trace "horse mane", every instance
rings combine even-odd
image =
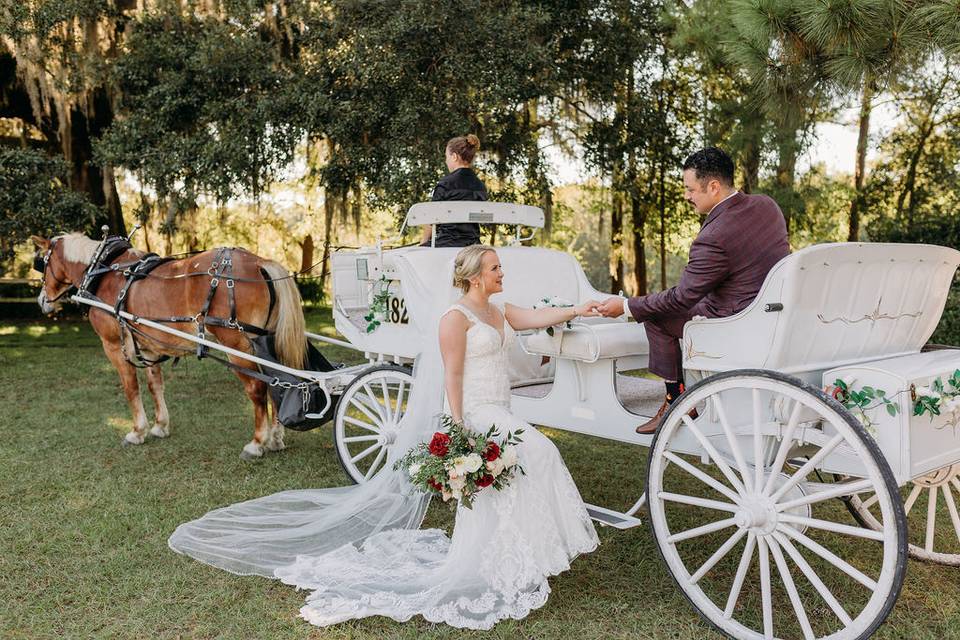
[[[65,234],[55,237],[54,241],[61,239],[63,240],[63,254],[66,261],[74,262],[82,264],[89,264],[91,261],[100,243],[80,233],[74,232],[75,233]]]

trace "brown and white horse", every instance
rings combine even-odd
[[[279,361],[288,366],[302,369],[306,345],[304,318],[299,293],[293,280],[282,266],[241,249],[230,251],[236,318],[238,322],[276,332],[276,348]],[[217,250],[210,250],[185,258],[164,262],[130,287],[125,298],[125,309],[134,315],[146,318],[196,317],[211,291],[211,274],[216,268]],[[101,340],[105,354],[119,373],[125,395],[133,416],[133,427],[122,443],[134,445],[143,443],[148,431],[148,421],[141,398],[136,368],[130,359],[135,350],[134,338],[144,358],[154,362],[161,356],[181,356],[195,352],[196,344],[142,325],[136,327],[140,335],[122,329],[117,319],[109,312],[91,306],[88,319]],[[37,300],[45,314],[58,310],[65,293],[80,284],[101,243],[75,232],[49,239],[32,237],[41,257],[46,256],[42,291]],[[283,449],[283,427],[269,416],[267,383],[236,372],[253,404],[255,425],[253,439],[242,448],[241,457],[248,459],[261,457],[264,452]],[[146,367],[148,387],[155,403],[155,421],[148,433],[161,439],[170,433],[169,415],[164,396],[163,376],[159,363]],[[237,328],[207,325],[206,338],[252,355],[252,345],[244,333]],[[95,295],[107,304],[114,305],[127,279],[119,270],[103,275]],[[228,318],[230,314],[227,286],[218,286],[207,311],[210,317]],[[144,253],[131,249],[111,261],[122,264],[135,261]],[[191,321],[167,325],[194,335],[198,326]],[[230,362],[255,370],[256,364],[230,355]]]

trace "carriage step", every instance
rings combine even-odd
[[[587,504],[586,507],[588,513],[593,520],[601,524],[614,527],[620,529],[629,529],[643,524],[640,519],[626,514],[601,507]]]

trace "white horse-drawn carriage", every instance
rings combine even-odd
[[[814,246],[791,254],[772,269],[754,303],[734,317],[692,320],[685,328],[682,351],[689,389],[666,415],[656,437],[636,435],[633,428],[657,411],[663,385],[629,373],[647,367],[648,347],[641,325],[595,318],[522,336],[511,362],[512,411],[531,423],[649,447],[646,493],[625,513],[590,505],[595,520],[619,528],[633,527],[646,497],[654,540],[674,579],[697,610],[716,627],[737,638],[866,638],[883,622],[900,592],[908,553],[949,564],[960,563],[960,522],[953,494],[960,493],[960,410],[914,416],[918,389],[938,388],[943,399],[960,390],[938,385],[960,368],[960,350],[921,351],[940,320],[960,252],[937,246],[850,243]],[[446,294],[452,286],[443,280],[457,249],[375,247],[333,255],[334,315],[339,332],[370,358],[372,365],[343,389],[335,424],[338,453],[349,475],[358,482],[378,471],[391,444],[413,378],[407,366],[422,349],[404,305],[405,286]],[[576,260],[563,252],[515,245],[497,248],[506,275],[500,301],[531,307],[547,296],[575,303],[606,296],[592,288]],[[411,208],[407,224],[470,221],[518,225],[541,227],[543,214],[535,208],[495,203],[429,203]],[[393,265],[401,254],[422,281],[403,283]],[[368,332],[371,300],[378,297],[387,312],[382,324]],[[908,528],[906,516],[922,494],[928,498],[924,515]],[[839,401],[823,391],[839,379],[844,389]],[[869,400],[849,410],[850,394]],[[855,527],[848,510],[861,522]]]
[[[733,317],[695,320],[685,326],[682,348],[688,389],[665,416],[655,437],[636,435],[634,427],[656,413],[662,394],[662,384],[630,373],[647,367],[648,347],[642,325],[596,317],[523,336],[511,357],[512,411],[531,423],[648,447],[646,492],[625,512],[590,505],[591,515],[601,523],[624,529],[641,524],[637,514],[646,502],[653,538],[673,578],[699,613],[717,628],[736,638],[866,638],[884,621],[900,592],[908,554],[948,564],[960,564],[960,520],[954,496],[960,489],[960,355],[960,350],[921,351],[940,321],[960,252],[937,246],[850,243],[813,246],[786,257],[772,269],[754,303]],[[338,251],[332,256],[333,316],[345,342],[309,333],[309,337],[362,350],[368,363],[326,373],[294,372],[318,383],[330,402],[337,400],[334,425],[337,452],[347,474],[356,482],[367,481],[387,465],[414,378],[411,365],[424,346],[405,306],[406,290],[453,297],[448,267],[458,250],[415,246],[389,249],[378,247]],[[506,275],[500,301],[530,307],[550,296],[576,303],[607,296],[595,290],[572,255],[515,243],[497,249]],[[416,204],[408,213],[407,225],[473,222],[513,225],[519,229],[542,227],[542,211],[522,205],[464,202]],[[925,499],[925,516],[907,521],[906,514]],[[400,277],[396,264],[400,255],[409,267],[410,281]],[[823,391],[837,384],[839,400]]]

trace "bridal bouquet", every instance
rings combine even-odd
[[[430,442],[417,445],[395,463],[394,469],[406,469],[414,485],[423,492],[440,495],[445,502],[454,498],[470,509],[475,494],[488,486],[500,491],[507,486],[516,473],[525,473],[518,463],[516,445],[522,441],[519,437],[523,430],[519,429],[498,442],[499,433],[494,425],[484,434],[475,434],[454,421],[449,415],[443,415],[440,420],[444,430],[435,432]]]

